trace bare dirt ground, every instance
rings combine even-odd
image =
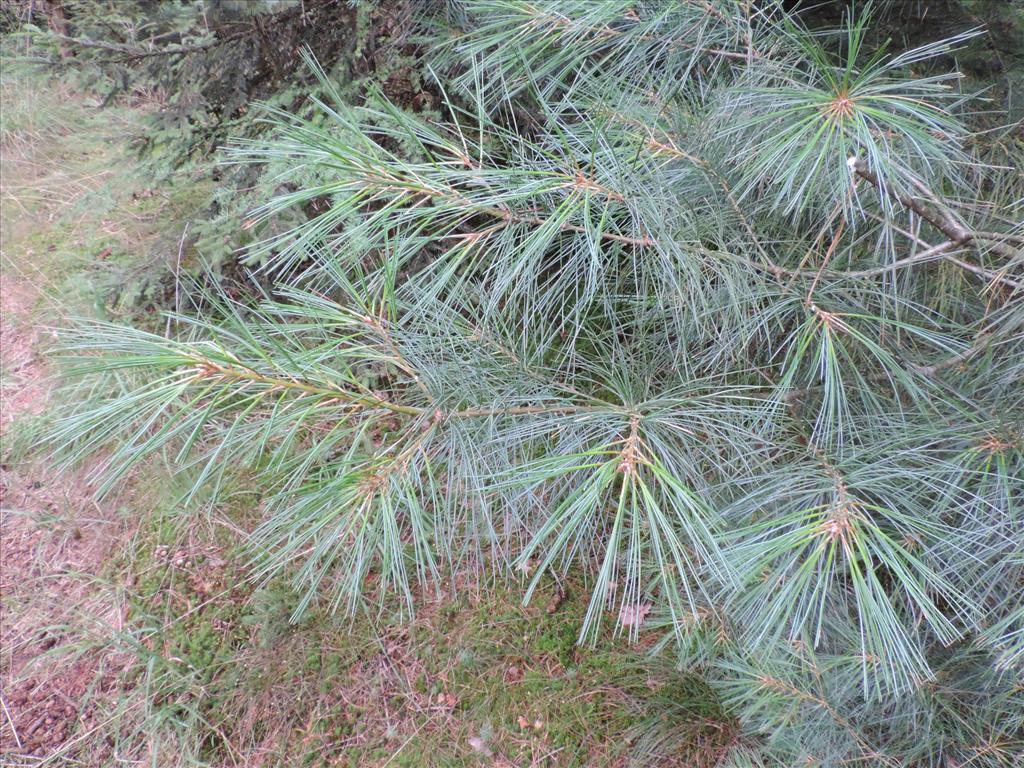
[[[12,467],[0,464],[0,646],[2,653],[0,764],[16,765],[60,751],[79,722],[89,720],[80,702],[97,679],[95,660],[87,654],[59,665],[48,661],[46,654],[61,642],[61,625],[74,613],[87,610],[103,621],[116,621],[120,612],[116,605],[97,612],[90,600],[87,575],[97,575],[124,528],[120,521],[92,501],[83,472],[59,472],[37,460]],[[37,416],[44,411],[52,388],[40,346],[42,333],[33,320],[37,297],[31,285],[5,274],[0,280],[0,362],[5,377],[0,392],[0,441],[10,438],[10,429],[18,417]]]
[[[38,333],[31,323],[32,313],[36,298],[32,289],[19,280],[0,274],[0,356],[6,380],[0,390],[0,428],[5,428],[19,415],[41,413],[48,394],[48,384],[44,365],[37,352]]]

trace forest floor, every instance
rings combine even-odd
[[[253,583],[241,543],[259,513],[259,493],[239,487],[230,506],[179,502],[189,479],[161,464],[142,469],[116,493],[97,500],[91,467],[56,467],[36,446],[51,420],[60,370],[49,355],[71,315],[157,324],[161,320],[137,311],[148,273],[166,273],[180,256],[177,239],[193,205],[193,180],[183,178],[155,190],[132,156],[130,142],[139,133],[141,107],[100,108],[83,95],[49,84],[8,80],[0,91],[2,122],[0,301],[0,765],[309,766],[516,766],[715,765],[736,732],[703,682],[617,638],[603,638],[594,650],[575,647],[587,594],[583,584],[547,585],[529,607],[520,604],[521,585],[455,576],[418,596],[414,618],[399,609],[369,610],[354,618],[314,610],[293,623],[290,612],[297,599],[288,582]]]

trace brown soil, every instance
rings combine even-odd
[[[40,413],[48,394],[48,385],[45,373],[45,366],[38,353],[38,332],[31,324],[31,318],[36,298],[31,288],[20,281],[0,274],[0,362],[5,378],[0,389],[0,429],[5,430],[17,416]]]
[[[69,740],[88,715],[81,703],[98,678],[95,657],[89,654],[59,660],[48,654],[62,643],[60,626],[71,616],[85,611],[103,622],[117,622],[120,618],[118,606],[93,606],[88,581],[82,575],[96,575],[125,528],[115,517],[92,501],[84,472],[60,472],[39,461],[0,466],[0,673],[0,765],[26,764],[33,758],[54,756],[74,746]],[[31,285],[5,275],[0,276],[0,361],[5,378],[0,393],[0,442],[9,437],[11,427],[18,418],[41,414],[50,395],[50,379],[41,351],[41,332],[32,321],[37,298]]]

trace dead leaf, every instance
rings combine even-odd
[[[650,603],[644,603],[639,605],[623,605],[620,611],[619,620],[621,625],[625,627],[640,626],[644,623],[645,619],[652,607]]]
[[[546,611],[549,615],[555,613],[561,606],[564,602],[567,596],[566,590],[560,585],[556,585],[555,589],[555,593],[553,597],[546,607]]]

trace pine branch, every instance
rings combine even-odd
[[[950,74],[914,75],[915,66],[964,42],[969,34],[893,56],[875,48],[866,18],[848,20],[841,40],[808,31],[780,5],[733,0],[667,0],[636,7],[628,0],[482,0],[467,6],[468,28],[443,44],[457,76],[447,118],[416,116],[375,93],[369,106],[350,109],[333,79],[309,59],[319,83],[311,117],[267,108],[280,137],[243,146],[234,157],[284,168],[284,188],[256,214],[265,217],[316,204],[317,215],[259,243],[278,282],[272,302],[209,301],[203,318],[177,318],[181,340],[99,323],[63,337],[73,376],[100,376],[104,384],[57,426],[53,440],[77,460],[106,445],[109,483],[149,455],[200,468],[194,490],[234,467],[259,467],[268,518],[252,542],[267,558],[261,575],[296,573],[307,603],[328,582],[349,610],[357,610],[369,579],[412,600],[410,573],[427,580],[488,550],[532,573],[526,596],[553,570],[583,569],[593,588],[578,640],[595,640],[609,611],[637,638],[636,605],[657,605],[684,664],[708,669],[742,724],[769,738],[747,740],[753,759],[782,766],[806,761],[929,764],[954,760],[1020,726],[995,663],[965,637],[1012,645],[1002,663],[1018,663],[1021,465],[1018,420],[1021,235],[999,208],[1024,194],[1009,173],[952,205],[914,176],[922,167],[963,187],[962,126]],[[158,52],[114,45],[111,55],[186,55],[183,45]],[[988,282],[984,289],[947,275],[944,262]],[[939,376],[970,362],[969,376]],[[853,190],[871,186],[869,207]]]
[[[955,245],[965,245],[972,242],[984,242],[986,246],[1003,255],[1013,258],[1019,257],[1022,252],[1018,249],[1014,249],[986,233],[970,230],[946,207],[936,202],[931,206],[925,204],[909,195],[898,193],[879,179],[878,175],[871,170],[863,159],[851,157],[848,162],[851,171],[871,184],[877,189],[913,212],[939,230]],[[937,196],[918,182],[918,187],[924,190],[931,200],[938,201]]]
[[[218,378],[227,382],[234,381],[251,382],[266,386],[271,391],[291,391],[320,397],[326,400],[350,403],[357,407],[376,408],[407,416],[426,417],[436,422],[452,419],[488,419],[501,417],[535,415],[569,415],[587,413],[608,413],[615,412],[610,406],[581,405],[519,406],[490,408],[474,407],[445,411],[434,405],[424,407],[400,404],[371,393],[359,393],[334,386],[326,386],[294,377],[269,376],[248,368],[228,365],[204,358],[193,358],[181,366],[184,370],[192,370],[195,382]]]

